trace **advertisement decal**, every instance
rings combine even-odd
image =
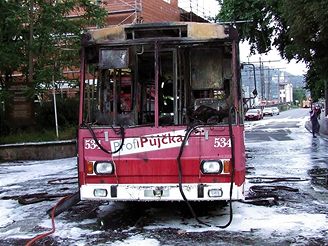
[[[132,154],[160,150],[178,147],[180,147],[185,135],[185,130],[177,130],[179,131],[166,132],[158,134],[146,135],[135,138],[128,138],[124,139],[124,144],[121,150],[113,155],[114,156]],[[116,151],[120,147],[122,139],[110,141],[110,144],[112,152]]]

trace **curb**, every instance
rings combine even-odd
[[[320,126],[319,134],[322,135],[326,135],[324,136],[328,137],[328,116],[326,116],[324,117],[322,113],[320,120],[319,118],[319,122]],[[310,121],[306,121],[305,126],[306,129],[310,132],[312,132],[312,128],[311,123]]]
[[[63,141],[39,142],[26,143],[12,144],[8,144],[0,145],[0,161],[7,161],[28,160],[48,160],[65,158],[72,157],[76,156],[77,151],[76,148],[76,140],[67,140]]]

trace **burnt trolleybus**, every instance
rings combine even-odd
[[[78,136],[78,160],[80,195],[81,200],[145,201],[205,201],[242,199],[245,179],[245,157],[242,96],[239,78],[240,66],[238,59],[238,37],[235,29],[230,26],[210,23],[151,23],[114,26],[90,31],[85,34],[82,41],[81,60],[80,110]]]

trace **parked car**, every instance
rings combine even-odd
[[[245,120],[259,120],[263,118],[262,113],[260,109],[250,109],[246,112],[245,116]]]
[[[280,113],[280,111],[278,107],[272,107],[273,113],[274,114],[279,115]]]
[[[263,114],[264,116],[268,115],[273,116],[274,115],[273,108],[269,107],[265,107],[263,110]]]

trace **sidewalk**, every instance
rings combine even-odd
[[[320,135],[324,135],[324,136],[328,137],[328,116],[325,117],[324,115],[324,111],[323,113],[322,111],[321,116],[319,120],[320,128],[320,132],[319,130]],[[311,122],[307,121],[305,125],[305,127],[310,133],[312,130]]]

